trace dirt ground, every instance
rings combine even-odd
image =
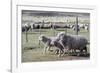
[[[24,52],[22,54],[22,62],[35,62],[48,61],[62,61],[67,60],[65,61],[72,60],[89,60],[90,57],[88,56],[77,56],[73,55],[75,56],[65,54],[64,56],[58,57],[58,55],[53,52],[48,52],[47,50],[46,54],[42,54],[44,53],[42,51],[33,49],[34,50],[24,50]]]

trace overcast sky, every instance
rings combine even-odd
[[[24,15],[33,16],[79,16],[86,17],[90,17],[90,13],[82,13],[70,12],[60,12],[48,11],[39,11],[27,10],[22,10],[22,14]]]

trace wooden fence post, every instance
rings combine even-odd
[[[27,27],[25,27],[25,32],[26,38],[26,42],[28,42],[28,38]]]
[[[76,20],[75,29],[76,35],[78,35],[79,28],[78,23],[78,16],[76,16]]]

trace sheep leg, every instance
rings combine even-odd
[[[85,53],[87,56],[87,48],[86,46]]]
[[[74,50],[72,49],[70,49],[70,55],[73,55]]]
[[[83,50],[84,50],[84,55],[87,55],[87,47],[85,46]]]
[[[70,51],[71,50],[67,49],[67,54],[70,55]]]
[[[56,49],[55,52],[55,54],[59,54],[59,49]]]
[[[61,50],[59,48],[59,53],[58,57],[61,57]]]
[[[72,49],[73,56],[74,55],[76,55],[77,51],[76,53],[76,49]]]
[[[66,50],[68,55],[70,55],[70,48],[67,46],[65,50]]]
[[[46,47],[45,45],[43,53],[46,54],[47,45]]]
[[[71,55],[75,54],[74,53],[74,49],[71,49]]]
[[[79,53],[78,51],[77,56],[79,56],[83,53],[83,49],[81,48],[77,50],[79,50]]]
[[[66,49],[62,49],[62,53],[63,51],[62,55],[63,57],[66,52]]]
[[[53,52],[53,47],[51,46],[50,45],[47,49],[48,51]],[[51,47],[52,47],[52,48],[51,49]]]
[[[60,43],[63,48],[63,54],[61,55],[65,56],[64,55],[66,51],[65,52],[66,49],[62,42],[60,42]]]
[[[50,51],[50,46],[46,49],[49,51]]]

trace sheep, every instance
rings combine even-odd
[[[78,29],[76,30],[79,31],[80,31],[80,26],[78,25],[73,25],[72,28],[74,30]]]
[[[72,50],[74,50],[75,53],[75,50],[80,50],[80,53],[82,53],[84,49],[87,53],[87,46],[86,48],[87,44],[89,44],[87,39],[81,36],[75,35],[68,35],[67,33],[67,36],[64,32],[60,32],[60,34],[59,32],[57,36],[59,37],[59,41],[61,45],[62,45],[64,49],[67,49],[67,51]],[[65,51],[64,52],[65,54]]]
[[[22,32],[29,31],[30,27],[31,29],[30,25],[26,24],[22,24]]]
[[[39,41],[42,41],[44,44],[45,45],[44,50],[44,55],[46,52],[46,50],[50,50],[51,47],[55,47],[59,48],[55,51],[59,52],[58,57],[62,56],[61,55],[61,53],[65,52],[62,50],[64,49],[62,45],[59,43],[59,39],[56,37],[47,37],[43,35],[40,35],[39,37]]]
[[[89,30],[89,25],[88,24],[84,26],[85,31],[86,30]]]

